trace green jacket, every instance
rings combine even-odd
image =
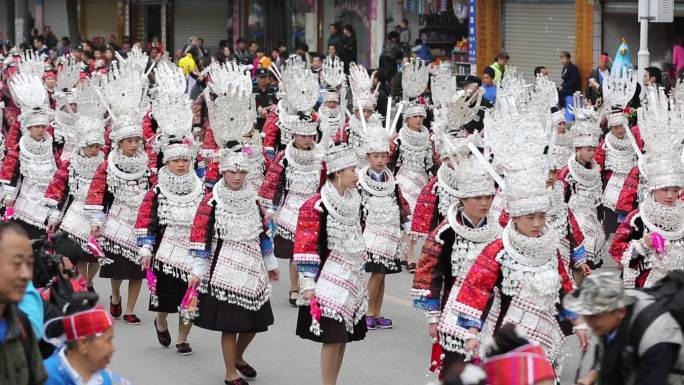
[[[16,304],[11,304],[6,309],[3,319],[7,320],[7,332],[4,342],[0,344],[0,384],[7,385],[39,385],[44,383],[47,378],[43,365],[37,341],[32,329],[28,321],[23,315],[25,321],[20,320]]]

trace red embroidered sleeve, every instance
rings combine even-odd
[[[440,259],[444,246],[442,241],[438,239],[445,226],[449,227],[446,219],[430,233],[425,242],[422,248],[420,257],[417,264],[417,268],[414,276],[412,294],[416,297],[440,298],[442,289],[441,271]]]
[[[153,125],[153,120],[151,116],[149,110],[145,115],[143,119],[143,139],[146,143],[148,141],[155,136],[155,133]]]
[[[134,230],[137,236],[143,236],[148,235],[148,228],[150,224],[150,219],[152,216],[152,208],[157,195],[155,186],[146,193],[140,206],[138,211],[137,218],[135,224]]]
[[[211,203],[213,198],[213,193],[207,192],[204,197],[197,210],[194,218],[190,236],[190,249],[195,250],[208,250],[208,246],[212,240],[213,236],[209,231],[209,225],[211,218],[214,214],[214,207]]]
[[[263,126],[262,131],[264,135],[263,145],[265,149],[272,149],[277,152],[277,145],[280,133],[280,129],[278,125],[279,118],[277,114],[273,111],[269,113]]]
[[[434,219],[438,209],[438,197],[435,190],[439,179],[435,176],[429,180],[427,185],[422,190],[417,199],[414,211],[410,230],[411,234],[420,237],[424,237],[433,230],[432,227]]]
[[[477,258],[466,277],[464,282],[457,296],[458,310],[468,317],[474,319],[480,320],[489,299],[490,295],[498,280],[500,275],[501,266],[496,260],[496,256],[500,253],[503,248],[503,240],[496,240],[488,245]]]
[[[622,190],[620,192],[616,205],[616,210],[626,213],[630,212],[635,209],[639,182],[639,168],[635,166],[629,173],[624,182]]]
[[[21,133],[21,125],[18,119],[9,126],[9,130],[6,137],[5,146],[7,149],[14,148],[18,144]]]
[[[86,199],[85,206],[86,209],[102,210],[104,207],[104,202],[107,186],[106,182],[107,176],[107,168],[108,162],[106,159],[98,168],[95,173],[91,182]]]
[[[572,210],[568,210],[568,219],[570,230],[570,235],[574,241],[574,244],[578,247],[583,244],[584,240],[584,235],[580,227]]]
[[[629,248],[630,241],[634,239],[633,233],[635,229],[632,226],[633,217],[639,213],[639,208],[630,213],[618,227],[608,251],[611,257],[616,263],[620,264],[624,253]]]
[[[639,126],[635,125],[630,129],[634,137],[638,147],[643,154],[644,144],[643,139],[641,138]]]
[[[569,184],[567,180],[569,173],[569,169],[567,165],[566,164],[559,172],[556,179],[562,182],[564,186],[564,190],[566,198],[567,198],[568,194]]]
[[[348,143],[349,135],[349,121],[346,121],[344,125],[342,130],[337,130],[333,138],[334,143],[335,142],[339,142]]]
[[[62,163],[55,173],[45,192],[45,199],[48,204],[52,206],[58,206],[66,196],[68,186],[69,170],[70,162],[67,160]]]
[[[258,194],[262,202],[266,201],[272,205],[277,203],[273,202],[281,186],[281,178],[285,168],[283,165],[283,161],[285,153],[281,150],[271,163],[270,167],[267,172]]]
[[[595,153],[594,159],[595,161],[599,166],[602,171],[605,169],[606,150],[605,149],[605,139],[601,139],[601,140]]]
[[[397,203],[400,209],[400,216],[402,224],[408,221],[408,220],[412,220],[411,215],[411,211],[410,206],[408,202],[404,197],[398,184],[395,187],[395,195],[397,199]]]
[[[202,146],[202,151],[206,154],[210,154],[220,149],[215,140],[212,129],[209,123],[207,121],[204,127],[204,134]]]
[[[321,231],[320,227],[321,223],[322,211],[320,207],[320,194],[316,194],[305,202],[300,209],[294,239],[293,260],[296,265],[320,265],[321,261],[320,239]]]
[[[19,170],[19,153],[18,144],[12,148],[8,148],[7,152],[3,160],[2,164],[2,168],[0,170],[0,183],[15,186],[17,182],[18,178]]]
[[[192,124],[197,125],[202,124],[203,120],[203,116],[204,96],[205,95],[201,94],[196,97],[191,107],[193,115]]]
[[[567,294],[571,292],[575,289],[573,281],[570,277],[568,272],[565,267],[565,265],[559,253],[557,253],[558,267],[558,272],[560,276],[561,280],[561,292],[563,295]]]
[[[510,216],[506,209],[502,210],[498,219],[499,225],[503,228],[507,226],[510,220]]]
[[[211,158],[207,158],[208,165],[206,169],[205,178],[205,184],[209,185],[213,185],[218,181],[220,177],[219,172],[219,162],[215,161]]]

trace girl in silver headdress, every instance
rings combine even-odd
[[[198,209],[193,222],[191,237],[192,273],[188,285],[199,289],[199,318],[194,322],[201,328],[221,332],[221,342],[226,370],[225,383],[232,385],[247,385],[239,374],[249,378],[255,378],[258,372],[243,359],[243,354],[257,333],[265,332],[274,321],[270,303],[271,285],[269,281],[278,281],[279,271],[264,216],[259,207],[256,194],[246,179],[250,162],[238,142],[229,142],[226,149],[221,152],[219,164],[222,177],[205,196]]]

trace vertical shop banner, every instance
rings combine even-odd
[[[472,65],[472,71],[475,71],[476,57],[476,0],[468,0],[468,43],[469,61]]]

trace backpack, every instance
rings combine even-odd
[[[654,298],[654,302],[644,308],[636,317],[633,322],[628,335],[628,345],[631,346],[632,361],[636,362],[638,347],[643,336],[647,329],[658,317],[667,312],[674,318],[680,327],[681,331],[684,332],[684,271],[676,270],[669,273],[662,279],[650,288],[642,289],[642,291],[650,295]],[[671,373],[684,375],[684,371],[677,369],[673,369]]]

